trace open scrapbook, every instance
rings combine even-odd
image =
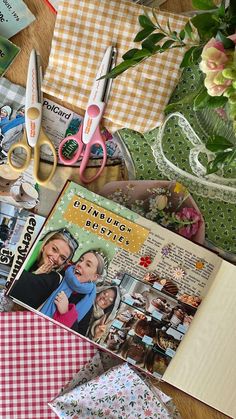
[[[170,383],[228,415],[236,415],[235,399],[236,387],[232,377],[236,377],[236,368],[232,362],[236,339],[233,329],[236,312],[235,300],[236,296],[235,276],[236,268],[212,252],[104,197],[98,195],[72,182],[68,182],[57,201],[19,273],[7,293],[17,303],[42,315],[83,336],[102,348],[114,354],[150,375]]]

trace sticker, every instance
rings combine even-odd
[[[113,326],[118,329],[121,329],[123,326],[123,322],[122,322],[119,320],[115,319],[112,323],[112,327]]]
[[[152,316],[158,320],[162,320],[163,315],[159,312],[160,311],[155,310],[152,312]]]
[[[201,270],[204,268],[204,262],[202,261],[197,261],[195,264],[196,269]]]
[[[142,342],[148,345],[153,345],[153,340],[150,336],[144,335],[142,339]]]
[[[152,261],[150,257],[151,256],[144,256],[140,258],[140,260],[139,265],[140,265],[146,268],[152,263]]]
[[[170,348],[167,348],[165,352],[165,354],[171,357],[172,358],[173,358],[176,352]]]
[[[172,275],[173,279],[178,280],[182,280],[186,274],[186,273],[183,268],[179,267],[177,267],[173,269],[173,271]]]
[[[158,290],[162,290],[163,286],[164,285],[159,284],[161,283],[155,282],[154,281],[153,288],[154,288]]]
[[[171,246],[169,245],[164,246],[161,250],[161,254],[164,256],[168,256],[171,250]]]

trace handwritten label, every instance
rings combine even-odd
[[[79,196],[74,195],[67,207],[64,216],[65,220],[79,226],[89,232],[95,234],[103,239],[113,243],[113,244],[133,253],[137,253],[141,248],[149,234],[149,230],[102,207]]]
[[[112,324],[115,328],[120,329],[123,327],[123,322],[119,321],[120,320],[115,319]]]
[[[153,345],[153,340],[150,336],[144,335],[142,341],[143,342],[148,345]]]
[[[159,312],[160,311],[155,310],[152,312],[152,316],[158,320],[162,320],[163,315]]]

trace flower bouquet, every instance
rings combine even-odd
[[[202,244],[205,238],[205,227],[203,218],[196,204],[186,188],[178,182],[173,181],[124,181],[122,182],[111,182],[104,186],[100,194],[114,201],[123,205],[142,216],[151,220],[189,239]]]
[[[179,104],[190,104],[195,112],[204,109],[215,109],[224,121],[231,124],[235,135],[236,129],[236,54],[235,50],[236,40],[236,0],[224,1],[217,5],[215,0],[192,0],[193,7],[199,10],[185,25],[179,33],[171,29],[170,24],[165,27],[160,26],[157,13],[153,9],[151,17],[146,9],[144,14],[139,16],[139,21],[141,29],[134,38],[134,43],[141,43],[141,48],[134,48],[126,52],[123,56],[123,61],[116,66],[112,71],[103,77],[110,78],[115,78],[125,71],[137,65],[155,54],[159,54],[174,48],[184,48],[186,52],[180,66],[182,68],[198,65],[202,73],[202,82],[197,90],[189,93],[178,103],[172,103],[165,108],[167,113],[173,109]],[[223,136],[215,134],[208,137],[205,144],[208,157],[206,169],[206,175],[217,172],[223,167],[236,169],[236,137]]]

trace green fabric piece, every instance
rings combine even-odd
[[[191,93],[196,92],[203,80],[201,72],[198,67],[193,67],[184,70],[180,81],[172,95],[169,103],[175,103],[170,113],[179,112],[184,115],[199,138],[205,143],[209,135],[215,133],[229,137],[235,142],[235,137],[230,124],[228,122],[224,124],[220,119],[215,118],[215,111],[210,111],[205,114],[203,111],[193,112],[193,105],[191,99]],[[208,197],[199,196],[195,190],[190,190],[192,196],[196,202],[204,217],[206,226],[206,235],[207,245],[219,248],[221,251],[230,253],[226,256],[233,260],[233,255],[236,255],[236,208],[235,204]],[[157,139],[158,129],[156,129],[143,135],[127,129],[119,130],[119,135],[127,147],[133,163],[135,167],[135,179],[149,180],[168,179],[165,173],[157,166],[151,147]],[[179,125],[177,119],[173,118],[168,121],[164,132],[162,144],[164,153],[168,160],[186,172],[193,174],[189,161],[189,152],[193,147]],[[226,169],[224,173],[224,178],[236,178],[236,170]],[[206,156],[202,154],[199,159],[204,166],[206,163]],[[189,99],[190,103],[180,104],[174,102]],[[181,181],[176,175],[176,180]]]

